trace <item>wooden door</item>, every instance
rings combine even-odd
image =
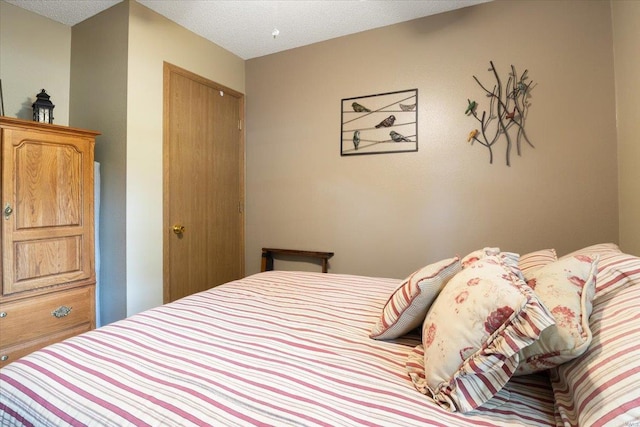
[[[164,303],[243,277],[244,273],[244,144],[242,128],[244,95],[165,62],[164,80]]]

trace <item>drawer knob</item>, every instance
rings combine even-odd
[[[52,312],[52,316],[56,317],[57,318],[61,318],[66,316],[71,312],[72,308],[64,306],[60,306]]]
[[[0,361],[4,361],[3,362],[7,360],[8,360],[9,356],[5,355],[3,355],[0,357]]]
[[[0,318],[3,318],[7,316],[7,313],[3,311],[4,312],[0,312]]]

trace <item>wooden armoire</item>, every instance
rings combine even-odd
[[[95,328],[95,281],[94,216],[94,148],[97,132],[0,116],[1,158],[1,246],[2,250],[0,276],[0,367],[47,345]]]

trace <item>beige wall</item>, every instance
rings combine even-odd
[[[245,89],[244,61],[238,57],[143,6],[133,1],[130,3],[127,111],[127,161],[126,165],[127,187],[126,203],[127,281],[127,314],[130,315],[162,303],[163,293],[163,274],[162,173],[163,64],[164,60],[242,93]]]
[[[162,304],[163,288],[162,162],[163,62],[167,61],[240,92],[244,92],[244,60],[189,31],[134,1],[126,1],[77,26],[79,41],[74,43],[74,59],[84,70],[81,74],[86,78],[84,90],[90,90],[91,83],[98,85],[107,80],[106,87],[114,91],[106,97],[112,97],[106,105],[98,106],[92,121],[85,116],[85,122],[95,123],[94,128],[104,129],[103,143],[97,157],[104,157],[103,182],[105,197],[102,234],[106,239],[103,246],[103,295],[115,292],[114,298],[119,305],[102,314],[106,322]],[[91,81],[91,71],[95,67],[102,69],[95,76],[105,73],[111,74]],[[108,31],[114,31],[118,34],[110,39]]]
[[[490,245],[521,253],[554,246],[560,254],[589,244],[618,240],[617,164],[611,14],[608,2],[554,1],[498,1],[362,33],[247,61],[247,274],[259,270],[261,246],[334,251],[331,272],[400,277],[429,262]],[[419,153],[340,157],[340,99],[413,88],[419,89]],[[527,67],[534,86],[526,129],[536,149],[524,146],[521,158],[513,153],[511,168],[504,163],[505,143],[496,147],[494,164],[488,164],[488,151],[477,144],[470,146],[466,141],[468,133],[478,125],[464,114],[469,97],[486,104],[486,99],[472,78],[474,74],[488,84],[493,82],[486,68],[492,59],[505,80],[511,63],[521,72]],[[317,268],[298,264],[290,268]]]
[[[54,111],[54,124],[69,125],[70,47],[71,31],[69,27],[0,0],[0,78],[2,82],[4,114],[9,117],[15,117],[28,120],[32,119],[32,105],[41,89],[46,90],[55,106]]]
[[[620,234],[620,245],[623,250],[640,256],[640,104],[638,100],[640,93],[640,2],[616,0],[612,2],[614,49],[616,84],[619,178]]]
[[[66,58],[62,55],[59,67],[67,82],[64,92],[67,99],[71,93],[71,125],[100,131],[96,146],[96,160],[100,162],[102,175],[101,236],[102,270],[100,275],[103,324],[161,304],[163,296],[162,209],[162,128],[163,62],[167,61],[240,92],[245,90],[244,60],[133,1],[125,1],[71,28],[58,24],[65,38],[54,31],[47,42],[67,52]],[[41,54],[40,46],[35,44],[24,46],[22,30],[12,22],[19,18],[26,28],[42,25],[42,17],[1,2],[3,47],[0,64],[17,64],[17,58],[27,57],[30,63],[38,63],[33,57]],[[2,68],[3,86],[6,74],[10,76],[18,72],[16,66]],[[9,105],[13,105],[16,97],[9,91]],[[5,26],[5,19],[13,25]]]

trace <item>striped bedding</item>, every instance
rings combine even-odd
[[[566,256],[576,254],[599,255],[596,291],[590,322],[593,340],[588,350],[579,358],[564,364],[550,371],[559,425],[570,427],[594,426],[640,427],[640,257],[622,253],[614,244],[599,244],[577,251]]]
[[[598,301],[591,316],[592,329],[594,338],[589,349],[580,359],[562,365],[550,371],[559,414],[565,426],[615,426],[640,427],[640,285],[619,290],[614,294],[608,294]]]
[[[400,280],[331,274],[273,271],[258,274],[196,294],[40,350],[0,370],[0,425],[5,426],[56,426],[79,425],[106,426],[443,426],[556,426],[553,391],[547,375],[518,376],[485,405],[467,414],[449,413],[415,390],[404,368],[408,353],[421,341],[418,336],[408,336],[392,341],[375,341],[368,336],[390,294],[397,288]]]

